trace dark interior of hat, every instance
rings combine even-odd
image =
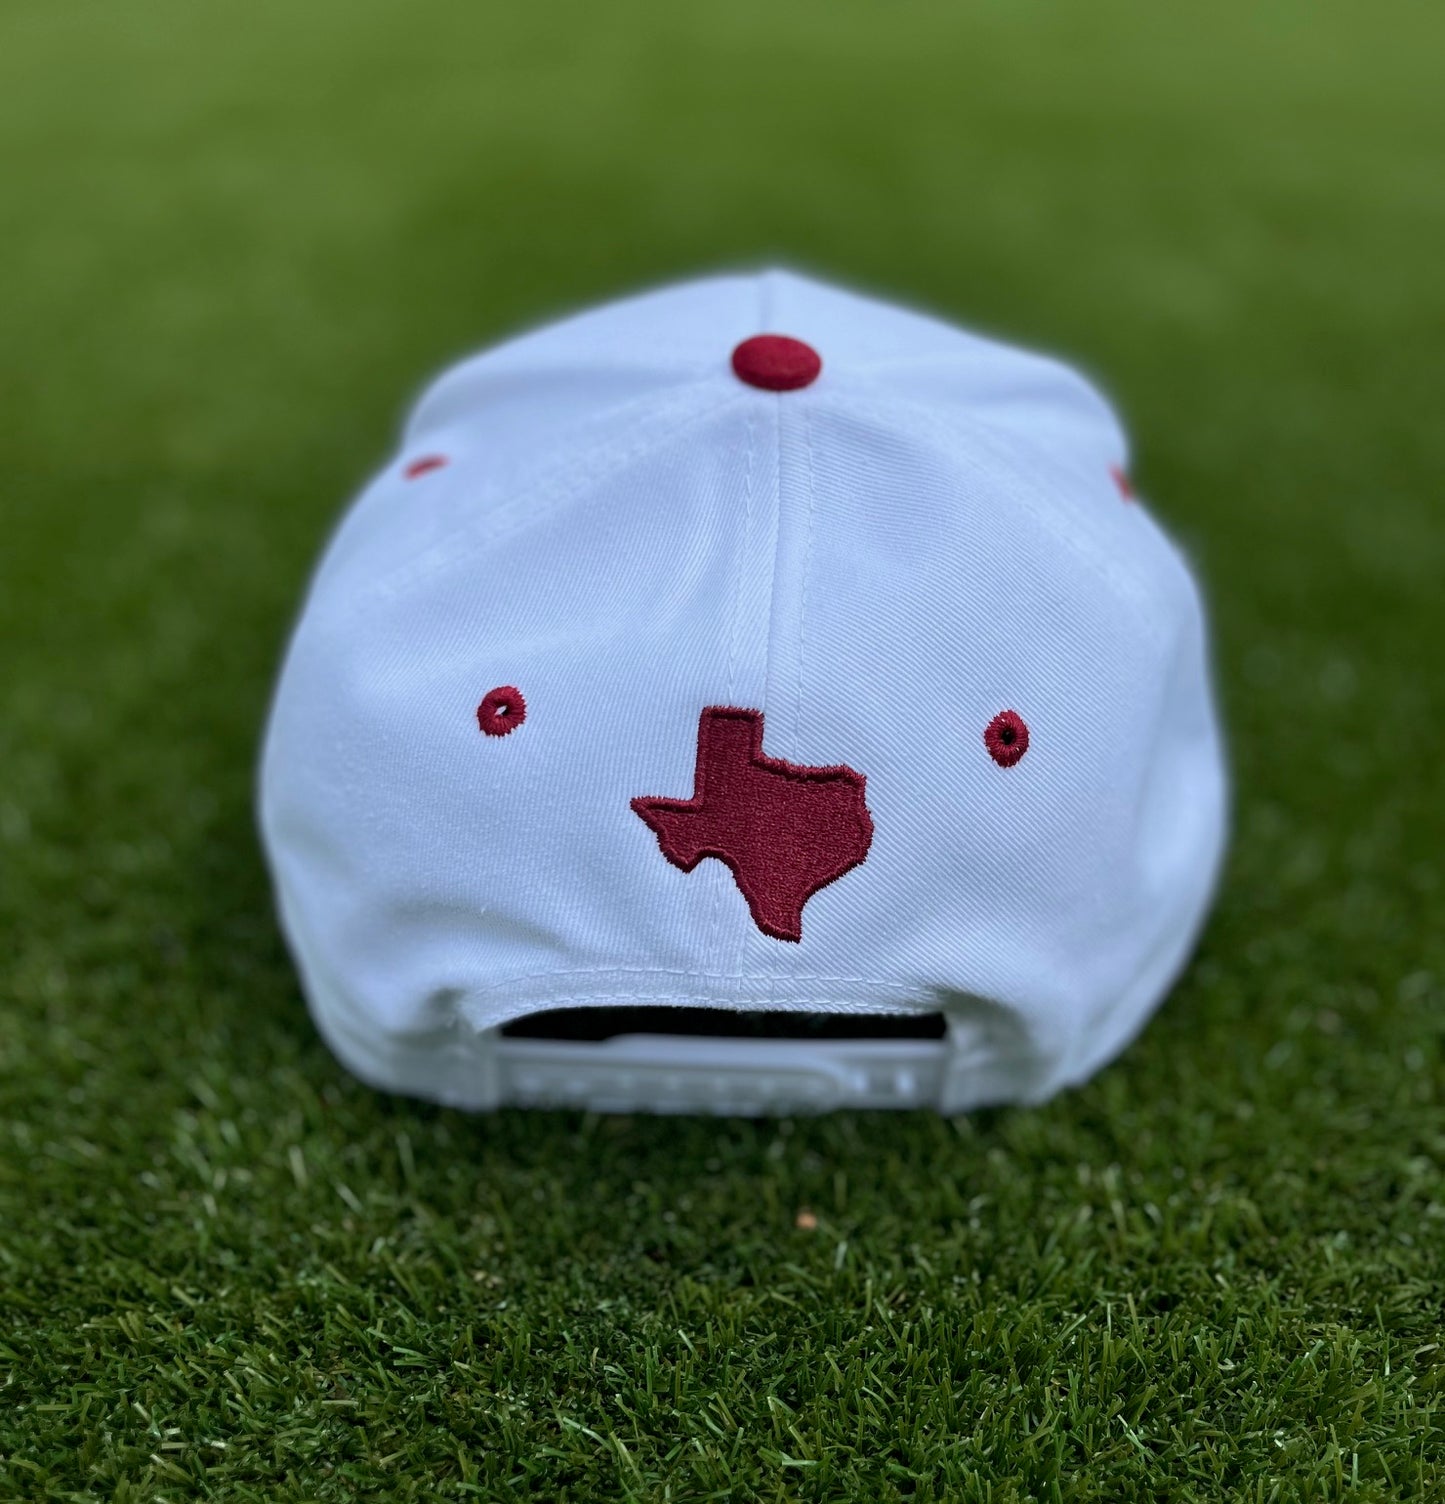
[[[946,1031],[942,1013],[881,1015],[667,1006],[603,1006],[546,1010],[510,1022],[501,1029],[506,1037],[594,1042],[626,1034],[662,1034],[730,1038],[827,1039],[939,1039]]]

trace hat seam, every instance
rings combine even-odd
[[[1129,440],[1121,419],[1113,404],[1093,383],[1065,362],[1042,352],[985,340],[985,351],[967,350],[941,351],[931,354],[913,355],[858,362],[847,366],[848,374],[865,377],[903,371],[915,371],[941,365],[975,365],[993,362],[1005,356],[1021,370],[1048,377],[1060,390],[1084,398],[1096,418],[1105,423],[1124,459],[1128,458]]]
[[[746,411],[747,446],[745,460],[744,488],[745,494],[744,523],[739,548],[731,618],[726,680],[726,704],[733,704],[736,681],[737,662],[742,628],[742,609],[754,522],[754,471],[756,438],[754,406],[749,404]],[[719,884],[714,886],[711,921],[704,954],[710,959],[720,956],[722,947],[721,920],[723,910],[724,886]]]
[[[394,598],[398,593],[419,586],[450,568],[469,563],[475,549],[494,545],[555,514],[570,503],[607,483],[618,471],[740,399],[730,395],[699,401],[697,392],[689,388],[690,401],[680,400],[660,415],[653,411],[609,445],[576,455],[564,469],[572,472],[571,480],[558,486],[555,472],[509,497],[500,508],[479,518],[472,514],[430,539],[426,547],[382,575],[369,579],[345,595],[345,616],[354,615],[359,607]],[[539,501],[539,493],[551,493]]]
[[[1147,603],[1157,599],[1158,581],[1140,570],[1129,568],[1115,555],[1105,554],[1086,530],[1072,524],[1065,515],[1054,509],[1037,505],[1024,487],[1016,485],[1003,494],[1002,501],[1025,512],[1081,563],[1114,587],[1138,602]],[[1011,466],[1017,452],[1033,452],[1016,435],[964,411],[957,418],[958,427],[946,428],[926,406],[904,400],[882,399],[883,404],[903,408],[915,417],[931,446],[946,440],[955,444],[963,427],[996,461]],[[1156,535],[1170,554],[1177,554],[1177,548],[1162,530],[1156,529]],[[1008,451],[1011,438],[1016,446],[1013,454]]]
[[[740,970],[733,972],[710,972],[682,967],[649,967],[603,966],[565,969],[541,972],[522,972],[501,980],[466,989],[467,995],[483,995],[516,987],[520,983],[549,983],[559,978],[621,976],[626,977],[661,976],[691,979],[706,982],[718,981],[771,983],[776,980],[822,985],[855,985],[903,990],[908,986],[898,978],[804,973],[789,974],[781,979],[770,974]]]
[[[811,569],[815,535],[814,531],[816,506],[815,468],[810,410],[805,403],[800,412],[807,468],[808,506],[805,524],[805,542],[801,568],[795,710],[792,753],[795,760],[800,759],[806,654],[806,629]]]

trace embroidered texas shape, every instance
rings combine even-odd
[[[865,800],[865,777],[847,766],[799,766],[762,753],[763,713],[734,707],[707,707],[700,715],[693,798],[687,800],[659,797],[635,797],[630,806],[656,834],[664,857],[685,872],[691,872],[704,857],[716,857],[729,867],[758,927],[779,940],[801,941],[802,908],[814,893],[865,861],[874,829]]]

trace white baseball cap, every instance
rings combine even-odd
[[[346,515],[315,575],[277,687],[262,762],[259,815],[284,925],[316,1023],[341,1061],[368,1083],[464,1107],[563,1102],[597,1109],[753,1112],[1036,1101],[1093,1073],[1136,1033],[1185,965],[1210,901],[1224,848],[1227,792],[1198,590],[1179,552],[1128,490],[1125,437],[1105,400],[1067,367],[889,305],[783,272],[676,285],[565,320],[459,364],[421,397],[396,454]]]

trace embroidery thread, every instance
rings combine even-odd
[[[779,940],[801,942],[803,907],[814,894],[866,860],[874,827],[866,803],[866,777],[847,766],[804,766],[769,757],[762,750],[764,714],[741,707],[705,707],[700,716],[692,798],[637,797],[631,807],[656,835],[664,858],[687,873],[708,856],[721,860],[730,870],[759,930]]]
[[[984,742],[990,755],[999,766],[1007,768],[1015,766],[1027,752],[1029,745],[1029,729],[1019,714],[1011,709],[1000,712],[989,722],[983,734]]]
[[[499,686],[488,692],[479,705],[476,712],[479,727],[484,734],[495,737],[507,735],[519,727],[526,719],[526,702],[520,690],[513,686]]]

